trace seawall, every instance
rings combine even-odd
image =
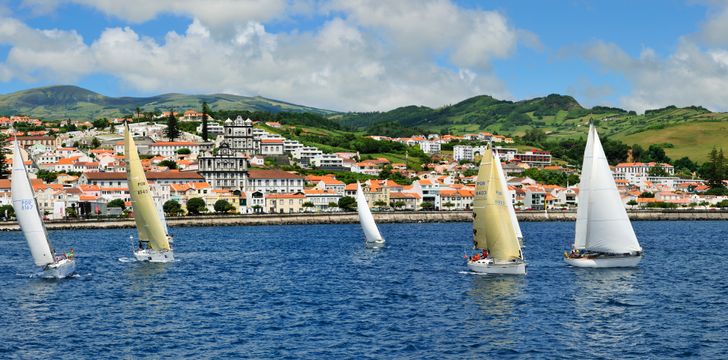
[[[356,212],[345,213],[287,214],[241,215],[217,216],[201,216],[177,218],[168,218],[168,224],[173,227],[198,226],[236,226],[304,224],[342,224],[359,222]],[[446,222],[467,222],[472,221],[472,214],[468,211],[445,211],[441,212],[384,212],[374,213],[375,220],[379,223]],[[647,221],[662,220],[728,220],[728,211],[677,210],[667,211],[630,211],[629,215],[632,220],[643,220]],[[131,228],[136,226],[132,219],[107,219],[101,220],[93,219],[91,220],[63,221],[52,221],[46,222],[47,229],[92,229],[115,228]],[[576,212],[520,212],[517,214],[519,221],[537,222],[542,221],[576,221]],[[20,230],[15,221],[0,221],[0,231]]]

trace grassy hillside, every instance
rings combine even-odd
[[[148,97],[109,97],[75,86],[52,86],[26,90],[0,96],[0,114],[7,115],[22,114],[47,120],[54,120],[70,118],[75,119],[94,119],[104,117],[108,118],[132,114],[138,106],[144,112],[166,111],[172,108],[177,110],[196,109],[200,110],[203,101],[207,101],[213,111],[222,110],[239,110],[276,112],[310,112],[320,114],[332,114],[332,111],[297,105],[261,97],[248,97],[226,94],[198,95],[174,94],[166,94]]]
[[[423,107],[405,107],[386,112],[347,114],[341,116],[341,123],[365,133],[394,136],[406,136],[416,133],[443,133],[460,134],[485,131],[511,136],[522,136],[527,130],[535,128],[541,129],[553,139],[585,137],[589,121],[597,121],[601,137],[612,137],[629,145],[638,144],[647,147],[652,144],[663,144],[668,155],[674,159],[685,156],[697,161],[704,161],[709,150],[714,146],[722,147],[728,151],[728,131],[728,113],[713,113],[701,107],[678,108],[671,106],[662,109],[650,110],[641,115],[618,108],[604,107],[584,108],[571,97],[558,95],[550,95],[546,97],[514,102],[498,100],[488,96],[478,96],[456,104],[434,109]]]

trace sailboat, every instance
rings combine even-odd
[[[572,266],[581,267],[634,267],[639,263],[642,257],[642,249],[639,244],[623,204],[614,180],[594,124],[590,124],[583,162],[580,182],[574,243],[570,252],[564,254],[565,261]]]
[[[138,232],[138,248],[132,252],[138,261],[159,262],[170,262],[175,260],[170,242],[171,238],[167,232],[165,224],[160,217],[148,182],[144,173],[137,149],[129,130],[128,124],[125,124],[124,135],[125,157],[127,165],[127,178],[134,216]]]
[[[73,250],[66,254],[57,255],[49,239],[46,231],[21,154],[19,145],[16,138],[13,149],[13,166],[11,178],[11,190],[13,207],[20,227],[29,246],[35,265],[43,268],[41,277],[61,279],[73,274],[76,268]]]
[[[490,146],[486,146],[486,150],[482,157],[476,182],[476,192],[473,204],[473,224],[474,244],[476,249],[483,250],[482,254],[477,254],[468,258],[467,266],[470,270],[478,273],[495,274],[507,274],[522,275],[526,273],[526,267],[521,248],[522,235],[512,205],[512,201],[509,195],[506,180],[501,166],[499,157],[495,156]]]
[[[361,186],[357,180],[357,187],[356,198],[358,215],[366,240],[366,246],[382,246],[385,242],[378,229],[368,205]]]

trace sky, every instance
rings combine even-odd
[[[383,111],[410,104],[438,107],[483,94],[501,99],[520,100],[556,93],[574,96],[583,106],[607,105],[640,112],[669,105],[700,105],[714,111],[728,111],[728,0],[643,0],[639,1],[533,0],[395,0],[55,0],[0,0],[0,93],[8,93],[39,86],[73,84],[110,96],[147,96],[170,92],[194,94],[226,93],[265,97],[337,111]]]

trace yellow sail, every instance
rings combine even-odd
[[[156,208],[151,192],[150,187],[145,176],[136,146],[127,124],[124,133],[125,159],[127,163],[127,176],[135,220],[139,234],[141,240],[148,241],[153,250],[169,250],[170,247],[167,235]]]
[[[509,260],[522,258],[520,244],[511,221],[511,217],[509,213],[509,196],[503,192],[505,179],[499,176],[498,167],[501,161],[495,157],[489,145],[483,154],[476,182],[476,192],[473,205],[474,215],[474,240],[476,248],[487,250],[492,258],[499,260]]]

